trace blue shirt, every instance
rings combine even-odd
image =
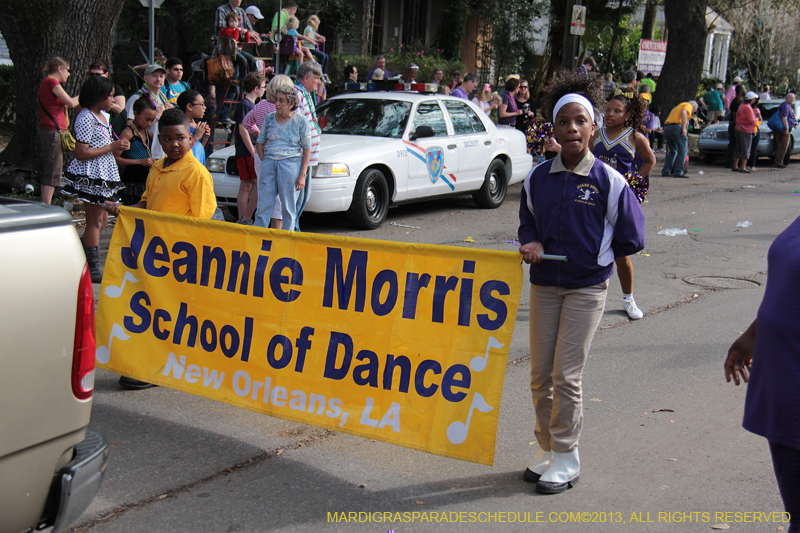
[[[266,116],[257,139],[257,144],[264,145],[265,158],[276,160],[301,157],[303,150],[311,148],[311,134],[308,122],[302,114],[296,112],[285,124],[279,124],[275,118],[276,114],[272,113]]]
[[[455,89],[451,91],[451,96],[458,97],[467,100],[469,100],[468,96],[464,90],[463,90],[460,86]]]

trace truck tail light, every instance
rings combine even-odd
[[[74,344],[72,374],[71,378],[73,394],[79,399],[83,400],[91,398],[94,389],[95,373],[95,322],[93,286],[87,264],[85,265],[81,277],[78,294]]]

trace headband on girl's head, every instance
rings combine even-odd
[[[560,109],[565,105],[569,103],[576,103],[584,107],[591,117],[593,123],[595,120],[595,115],[593,106],[589,100],[582,95],[575,93],[570,93],[561,97],[556,104],[553,111],[553,120],[555,121],[557,115]]]

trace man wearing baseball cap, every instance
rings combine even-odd
[[[166,95],[161,90],[165,83],[167,72],[165,68],[158,64],[151,64],[146,67],[144,74],[144,83],[142,87],[128,99],[126,104],[127,122],[128,126],[132,124],[134,115],[133,110],[133,104],[140,98],[149,98],[156,108],[156,118],[149,130],[155,140],[158,134],[158,122],[164,111],[175,106],[168,102]],[[159,159],[164,156],[160,143],[154,142],[151,150],[153,159]]]
[[[265,18],[262,14],[260,10],[257,6],[252,5],[246,8],[246,14],[249,21],[252,27],[255,28],[257,21]],[[271,37],[272,32],[270,32],[265,34],[263,33],[259,35],[265,39]]]

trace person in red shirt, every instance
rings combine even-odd
[[[67,127],[66,108],[75,108],[78,104],[78,98],[69,96],[61,85],[66,82],[70,75],[69,63],[60,57],[54,57],[45,64],[43,71],[47,76],[41,83],[38,90],[38,95],[40,115],[38,135],[38,139],[43,165],[43,171],[41,179],[41,201],[46,204],[50,204],[56,187],[60,187],[63,164],[63,153],[60,137],[60,132],[65,131]]]
[[[737,170],[743,173],[750,173],[746,166],[749,157],[751,144],[756,126],[756,118],[752,106],[753,103],[758,97],[757,93],[750,91],[745,94],[745,100],[739,107],[736,112],[736,123],[735,127],[736,143],[736,148],[734,154],[733,171]],[[738,167],[741,161],[741,168]]]

